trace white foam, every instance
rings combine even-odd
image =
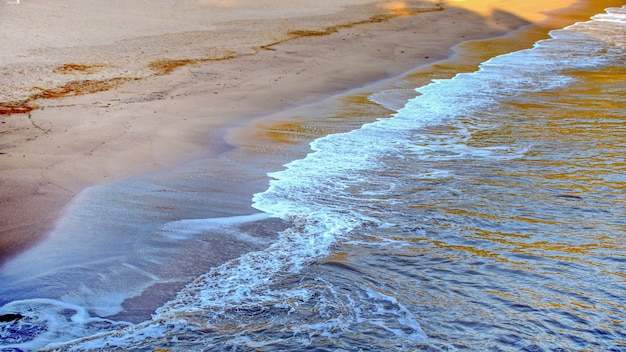
[[[592,19],[595,21],[607,21],[622,26],[626,26],[626,6],[620,7],[622,8],[617,7],[609,8],[606,13],[593,16]]]
[[[378,321],[375,319],[367,319],[371,322],[382,327],[397,336],[403,339],[418,342],[422,342],[427,340],[427,336],[424,332],[413,314],[395,298],[384,294],[378,291],[369,288],[366,292],[370,299],[376,301],[376,300],[390,303],[391,309],[382,305],[377,305],[377,314],[383,316],[395,316],[399,324],[406,327],[411,332],[407,334],[404,330],[398,329],[390,329],[383,320]]]
[[[587,36],[603,42],[622,50],[626,50],[626,6],[619,8],[609,8],[605,14],[600,14],[593,16],[591,21],[576,24],[571,27],[572,30],[579,31]]]
[[[114,291],[98,291],[83,285],[78,289],[61,297],[62,301],[73,305],[83,307],[83,310],[87,308],[92,312],[100,316],[111,316],[121,312],[124,310],[122,305],[124,301],[132,295],[125,291],[116,292]]]
[[[170,222],[164,225],[161,230],[164,235],[173,240],[179,240],[186,239],[194,235],[207,232],[207,231],[218,228],[229,227],[246,223],[264,220],[269,218],[268,213],[258,213],[248,215],[201,219],[187,219]]]
[[[37,350],[51,343],[57,343],[116,329],[131,325],[130,323],[116,322],[99,318],[91,317],[85,309],[78,305],[51,299],[32,299],[11,302],[0,308],[0,314],[19,314],[23,317],[10,322],[0,323],[0,348],[4,349],[17,348],[24,350]]]

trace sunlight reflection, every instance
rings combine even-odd
[[[396,15],[399,16],[411,16],[413,13],[409,9],[406,2],[402,1],[390,1],[392,2],[388,2],[382,3],[378,5],[379,7],[392,12]]]
[[[572,6],[576,2],[575,0],[559,1],[531,0],[527,0],[522,2],[516,1],[473,0],[449,0],[445,2],[449,6],[460,7],[480,14],[486,17],[490,17],[495,11],[503,11],[515,15],[520,18],[533,22],[537,22],[547,18],[546,13],[552,11]]]

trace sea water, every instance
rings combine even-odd
[[[434,82],[416,90],[417,95],[394,113],[351,131],[323,136],[310,144],[311,153],[270,174],[270,186],[251,199],[259,214],[235,219],[173,221],[156,232],[170,241],[196,236],[206,228],[231,229],[248,222],[278,219],[286,224],[263,249],[247,252],[195,278],[148,320],[138,324],[94,317],[79,302],[33,299],[9,302],[0,309],[1,314],[21,314],[22,318],[0,323],[0,343],[7,351],[43,347],[61,350],[287,350],[572,351],[626,351],[626,7],[612,8],[586,22],[553,32],[550,39],[537,42],[532,49],[509,53],[483,62],[477,71]]]

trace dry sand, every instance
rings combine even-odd
[[[0,3],[0,207],[0,262],[35,243],[53,224],[65,205],[84,188],[170,167],[216,154],[230,147],[224,139],[225,128],[316,101],[392,77],[451,55],[453,46],[464,41],[502,35],[531,22],[557,28],[616,4],[620,1],[581,1],[569,13],[577,16],[545,17],[547,12],[573,6],[574,0],[549,1],[525,0],[523,7],[515,0],[456,0],[445,3],[426,1],[295,0],[286,2],[273,0],[104,0],[24,0],[18,4]]]

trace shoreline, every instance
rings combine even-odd
[[[82,95],[61,94],[60,98],[37,100],[39,107],[28,114],[2,116],[2,169],[1,173],[3,215],[0,221],[0,264],[28,248],[44,237],[74,197],[86,188],[168,168],[198,159],[214,157],[229,149],[250,143],[249,135],[229,134],[226,142],[222,138],[228,128],[245,125],[264,116],[279,116],[294,109],[378,82],[403,75],[425,65],[454,55],[452,47],[470,40],[499,37],[529,23],[515,15],[487,18],[459,7],[445,7],[441,12],[430,4],[420,3],[434,11],[401,15],[407,6],[381,8],[371,4],[353,8],[302,21],[303,17],[291,23],[308,29],[294,38],[269,42],[271,49],[252,51],[241,42],[235,42],[240,55],[230,58],[227,51],[217,51],[216,59],[199,60],[192,58],[156,59],[157,65],[141,79],[130,78],[120,85],[112,85],[109,89]],[[82,72],[96,65],[72,66],[65,63],[54,67],[65,67],[71,77],[92,74]],[[224,30],[243,27],[247,20],[239,19],[225,25]],[[365,24],[356,14],[365,20],[387,15],[388,19]],[[85,48],[80,46],[69,51],[74,54]],[[284,34],[284,29],[277,29],[275,23],[271,29]],[[484,26],[493,20],[498,26]],[[170,42],[182,39],[173,35]],[[256,41],[252,48],[263,47]],[[138,43],[128,38],[126,43]],[[571,7],[575,1],[566,1]]]

